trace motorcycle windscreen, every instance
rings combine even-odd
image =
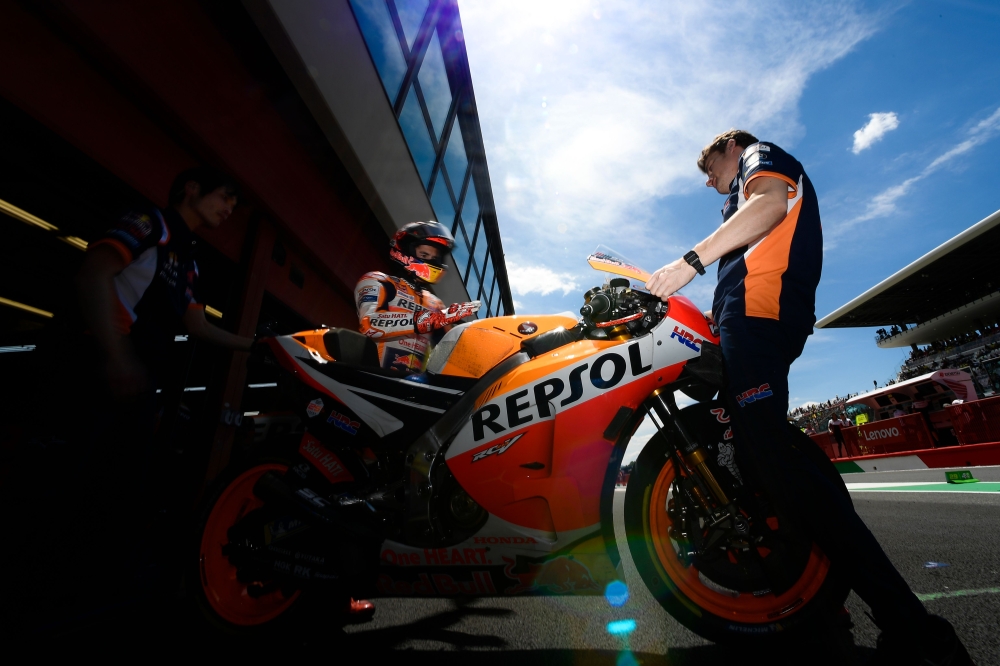
[[[604,245],[599,245],[596,249],[588,258],[588,263],[596,270],[609,273],[630,279],[633,283],[631,288],[645,290],[645,284],[651,277],[650,273],[635,265],[619,253]]]

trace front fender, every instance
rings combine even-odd
[[[609,459],[601,491],[600,508],[600,530],[605,546],[606,552],[620,579],[624,580],[624,573],[621,567],[621,557],[615,533],[613,510],[616,484],[625,452],[635,432],[644,419],[646,414],[645,410],[641,404],[621,429]]]

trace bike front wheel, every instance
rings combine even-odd
[[[802,627],[841,608],[849,590],[838,576],[831,575],[831,563],[818,546],[806,542],[798,547],[775,551],[756,545],[757,553],[740,553],[738,559],[731,550],[717,556],[714,562],[701,564],[685,554],[684,540],[679,538],[680,526],[676,524],[676,511],[670,512],[677,473],[666,442],[658,434],[648,443],[639,457],[626,490],[624,518],[630,552],[636,567],[648,589],[667,612],[700,636],[717,643],[736,643],[762,639]],[[753,566],[768,557],[779,558],[769,564],[790,566],[791,578],[783,591],[772,593],[760,566]],[[777,516],[767,516],[768,527],[777,531]]]

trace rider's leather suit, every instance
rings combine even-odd
[[[355,289],[355,299],[362,333],[377,343],[381,367],[406,372],[420,372],[436,332],[417,333],[414,320],[419,313],[429,310],[439,312],[444,310],[444,302],[428,291],[418,289],[404,279],[379,272],[369,272],[362,276]]]

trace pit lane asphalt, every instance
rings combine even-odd
[[[485,599],[460,604],[450,600],[381,599],[373,623],[346,628],[349,642],[359,639],[386,650],[436,651],[435,658],[452,664],[467,660],[469,655],[446,658],[440,651],[487,650],[476,654],[475,663],[535,664],[590,663],[620,664],[626,642],[606,632],[608,621],[635,618],[636,628],[626,641],[637,663],[681,665],[687,664],[782,663],[863,663],[872,654],[878,630],[864,613],[867,608],[852,592],[847,605],[854,623],[853,646],[843,632],[831,631],[830,635],[810,637],[782,651],[748,658],[746,652],[714,646],[686,629],[663,611],[646,590],[625,548],[624,570],[631,597],[625,606],[615,610],[602,597]],[[1000,493],[962,492],[853,492],[852,497],[857,509],[913,590],[919,595],[1000,589]],[[925,601],[928,610],[951,620],[978,665],[1000,665],[1000,593],[981,593],[961,596],[946,596]],[[945,481],[943,469],[845,475],[846,482],[872,484]],[[975,477],[985,482],[1000,481],[1000,467],[973,468]],[[616,530],[621,543],[625,542],[621,521],[624,491],[616,492]],[[949,566],[930,570],[923,566],[929,560]]]
[[[601,597],[490,598],[470,600],[381,598],[373,622],[340,628],[334,621],[278,637],[259,632],[233,640],[201,630],[188,621],[183,601],[171,603],[160,600],[132,603],[76,621],[29,644],[39,649],[50,647],[78,650],[85,643],[99,646],[102,653],[151,654],[281,657],[284,664],[319,659],[362,665],[422,661],[449,666],[600,664],[726,665],[773,664],[863,664],[872,653],[878,631],[864,613],[866,606],[852,594],[847,603],[855,626],[852,635],[839,628],[756,654],[709,644],[671,618],[647,592],[626,549],[622,548],[623,566],[631,597],[623,608],[614,609]],[[1000,505],[1000,493],[964,492],[961,486],[948,487],[960,492],[852,491],[854,504],[916,594],[936,596],[925,603],[930,611],[951,620],[979,666],[1000,666]],[[847,483],[881,484],[944,481],[943,469],[845,475]],[[634,619],[637,627],[626,640],[608,634],[607,623],[618,619]],[[973,469],[975,476],[985,482],[1000,482],[1000,467]],[[619,490],[615,499],[616,532],[624,545],[621,523],[624,492]],[[947,567],[928,569],[923,566],[928,561],[947,563]]]

